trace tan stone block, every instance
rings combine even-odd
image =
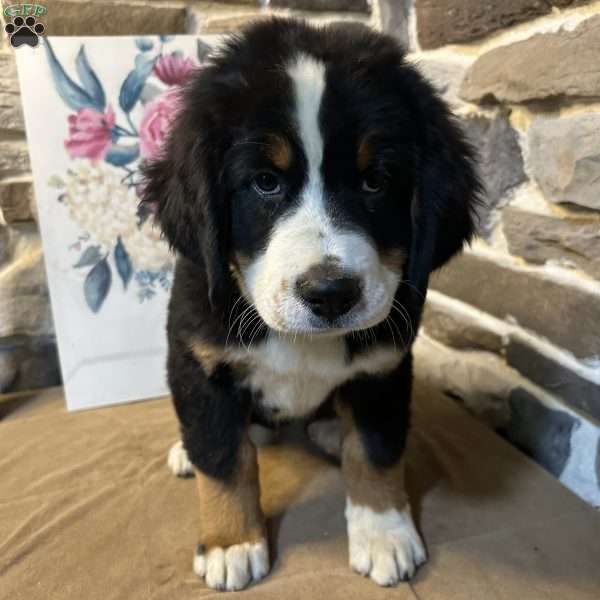
[[[26,139],[11,141],[0,141],[0,176],[5,175],[12,175],[18,173],[25,173],[30,171],[29,153]]]
[[[490,33],[531,19],[551,12],[555,8],[565,8],[571,5],[586,3],[590,0],[498,0],[494,2],[483,2],[479,0],[416,0],[417,20],[419,41],[422,47],[428,49],[459,42],[466,42],[480,38]],[[406,0],[385,0],[396,6],[399,11]]]
[[[52,0],[48,5],[48,12],[44,19],[47,35],[126,35],[149,34],[169,34],[186,33],[186,10],[184,5],[176,6],[162,3],[140,4],[117,2]]]
[[[460,93],[461,97],[472,102],[496,101],[501,102],[520,103],[549,98],[598,98],[600,92],[600,14],[584,21],[571,31],[564,29],[554,33],[537,34],[528,39],[496,48],[485,53],[476,60],[465,76]]]
[[[15,93],[4,93],[0,90],[0,130],[4,130],[20,132],[24,132],[25,128],[20,95]]]
[[[35,216],[35,207],[33,189],[31,181],[8,181],[6,182],[0,182],[0,211],[2,212],[5,222],[9,223],[32,220]]]
[[[46,279],[40,235],[35,224],[27,223],[8,227],[0,225],[0,338],[15,335],[52,335],[54,331]]]

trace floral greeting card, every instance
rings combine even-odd
[[[190,36],[46,38],[35,48],[25,47],[16,52],[44,253],[67,403],[71,410],[148,398],[166,393],[166,310],[175,259],[152,219],[139,205],[140,166],[158,154],[178,107],[178,92],[196,68],[200,70],[215,39]]]

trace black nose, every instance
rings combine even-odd
[[[357,279],[349,277],[333,278],[321,278],[301,277],[297,282],[296,286],[298,295],[310,308],[314,314],[328,320],[333,320],[347,313],[360,300],[361,288],[360,283]]]

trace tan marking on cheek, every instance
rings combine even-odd
[[[196,359],[202,366],[207,376],[212,375],[219,364],[227,362],[227,356],[223,349],[209,344],[199,339],[192,338],[189,343],[189,347]]]
[[[357,167],[360,173],[365,171],[369,166],[373,158],[373,148],[367,137],[361,141],[359,145],[357,155]]]
[[[245,297],[248,302],[250,302],[250,295],[245,282],[243,274],[241,269],[246,269],[250,264],[250,259],[241,255],[237,255],[235,261],[230,262],[230,271],[234,279],[238,286],[240,293]]]
[[[251,263],[251,258],[240,252],[235,252],[235,259],[234,268],[238,270],[241,269],[246,269]]]
[[[376,512],[383,512],[390,509],[400,510],[406,506],[408,499],[405,491],[404,478],[404,462],[401,457],[392,467],[381,468],[373,466],[368,459],[365,448],[360,435],[354,424],[351,409],[338,402],[336,406],[342,422],[342,468],[348,496],[355,505],[367,506]]]
[[[400,274],[403,272],[404,267],[406,263],[406,254],[404,250],[400,249],[394,249],[383,252],[381,256],[381,260],[382,264],[395,273]]]
[[[224,364],[230,365],[239,376],[243,376],[247,372],[248,364],[247,357],[235,353],[234,351],[226,350],[222,347],[210,344],[198,338],[192,337],[189,342],[189,347],[193,355],[202,366],[206,375],[210,377],[215,371],[218,366]]]
[[[215,547],[226,547],[247,542],[254,543],[265,537],[264,517],[260,505],[260,498],[256,449],[247,437],[242,443],[238,459],[238,466],[232,478],[226,482],[207,476],[196,469],[196,482],[198,491],[199,525],[199,540],[206,552]]]
[[[276,167],[282,171],[287,171],[291,167],[293,155],[292,149],[288,141],[283,137],[276,135],[269,136],[268,155],[270,159]]]

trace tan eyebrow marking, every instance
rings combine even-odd
[[[293,156],[292,148],[288,140],[277,134],[273,134],[269,136],[267,145],[268,149],[268,155],[269,157],[277,168],[283,171],[287,170],[291,167]]]
[[[398,274],[402,274],[403,269],[406,263],[407,258],[406,253],[403,249],[399,248],[395,248],[386,251],[382,253],[381,258],[381,262],[393,272]]]
[[[374,149],[367,136],[363,139],[359,145],[357,155],[357,166],[359,171],[362,172],[366,170],[369,166],[373,158],[374,153]]]

